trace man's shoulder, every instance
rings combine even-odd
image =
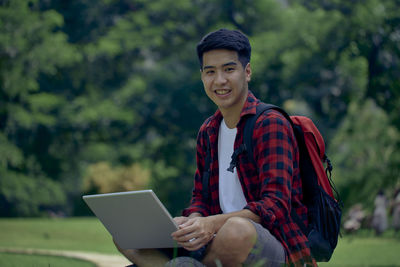
[[[267,110],[260,114],[260,115],[257,119],[256,124],[270,124],[275,123],[286,126],[291,127],[291,125],[287,118],[280,112],[279,111],[274,109],[269,109],[271,110]]]
[[[273,132],[279,132],[280,134],[292,136],[294,137],[294,132],[291,123],[282,113],[277,110],[271,109],[273,110],[267,110],[260,114],[255,123],[254,128],[254,136],[261,136]]]
[[[217,128],[220,123],[222,119],[222,114],[218,111],[211,116],[206,119],[202,124],[199,131],[205,131],[210,128]]]

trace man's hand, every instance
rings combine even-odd
[[[173,219],[178,223],[179,229],[171,235],[175,241],[186,249],[190,251],[194,251],[199,249],[213,239],[215,232],[214,225],[211,217],[195,217],[191,218],[187,217],[178,217]]]
[[[189,218],[190,217],[179,216],[181,217],[174,217],[173,219],[178,226],[180,226],[180,225],[185,223]]]

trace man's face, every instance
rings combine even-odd
[[[217,49],[203,53],[203,68],[201,72],[201,78],[207,95],[218,107],[223,114],[226,114],[230,112],[240,112],[247,97],[248,89],[248,83],[251,77],[251,69],[249,63],[244,69],[240,62],[236,51],[234,51],[223,49]]]

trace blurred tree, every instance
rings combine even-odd
[[[63,97],[47,92],[40,91],[38,81],[40,74],[56,75],[60,66],[70,65],[79,60],[79,54],[67,43],[65,34],[57,30],[63,23],[63,18],[56,11],[38,12],[35,6],[35,1],[15,0],[17,1],[1,1],[0,10],[0,59],[0,151],[0,175],[1,179],[0,194],[0,215],[6,216],[15,215],[31,216],[39,214],[41,208],[46,209],[65,205],[66,199],[60,183],[49,180],[61,163],[48,149],[54,127],[58,118],[59,106],[67,101]]]
[[[59,173],[70,196],[79,200],[81,192],[76,191],[81,182],[73,177],[81,178],[85,169],[96,162],[107,161],[114,166],[123,165],[128,166],[136,162],[144,166],[150,166],[153,188],[160,188],[158,194],[173,213],[184,207],[189,200],[194,166],[194,148],[197,129],[205,115],[201,119],[201,113],[209,115],[211,105],[201,91],[192,88],[201,88],[195,54],[195,41],[199,38],[198,31],[206,32],[210,22],[220,20],[218,16],[211,19],[210,8],[206,1],[195,1],[201,13],[187,1],[81,1],[80,4],[69,2],[61,5],[59,1],[43,1],[40,6],[42,10],[55,9],[66,18],[63,30],[71,36],[69,40],[77,46],[82,54],[82,60],[71,67],[63,68],[61,77],[45,75],[40,77],[40,85],[43,90],[53,91],[58,88],[59,93],[69,99],[69,103],[60,107],[63,120],[57,125],[58,135],[62,136],[62,142],[54,142],[51,147],[62,154],[63,158],[74,155],[65,162],[63,171]],[[201,105],[192,105],[197,102]]]
[[[64,1],[50,0],[22,1],[0,1],[0,83],[0,146],[3,152],[0,158],[1,179],[5,186],[0,188],[0,203],[4,206],[16,203],[17,187],[29,192],[40,180],[50,182],[46,188],[59,187],[62,196],[57,203],[68,203],[67,213],[73,213],[73,202],[80,210],[82,203],[83,179],[89,170],[106,168],[112,177],[121,170],[136,166],[150,171],[149,187],[153,188],[174,215],[189,202],[195,164],[196,134],[200,124],[217,109],[203,93],[195,47],[200,38],[208,32],[223,27],[240,29],[249,35],[253,49],[251,90],[264,101],[282,105],[290,111],[304,113],[314,119],[326,138],[329,152],[331,138],[346,115],[350,103],[362,103],[366,97],[373,98],[389,115],[388,127],[394,123],[399,129],[398,108],[400,101],[398,82],[399,44],[398,1],[356,1],[330,0],[326,1],[282,0],[214,0],[153,0],[100,0]],[[8,209],[2,208],[2,214],[11,214]],[[27,186],[18,187],[24,180]],[[29,213],[14,211],[16,215]],[[117,190],[108,185],[108,190]]]
[[[260,19],[260,24],[265,24],[265,28],[270,28],[270,30],[257,32],[252,38],[254,50],[253,57],[254,80],[253,85],[260,96],[265,101],[281,105],[286,100],[294,99],[306,102],[312,112],[311,116],[318,124],[325,136],[329,139],[338,123],[346,112],[349,101],[354,98],[359,98],[363,96],[366,89],[368,75],[367,70],[368,66],[365,58],[353,55],[351,51],[351,47],[347,47],[348,37],[344,34],[343,23],[347,18],[337,10],[329,11],[318,9],[309,10],[298,4],[293,4],[289,6],[278,6],[274,13],[281,14],[280,25],[272,28],[268,27],[269,21]]]
[[[378,105],[382,107],[389,115],[391,120],[395,123],[396,127],[400,130],[400,118],[398,114],[400,94],[399,80],[400,74],[400,2],[396,0],[381,1],[377,0],[356,1],[334,0],[321,1],[311,0],[288,0],[292,3],[299,3],[311,11],[325,10],[327,12],[337,12],[341,14],[342,18],[338,26],[341,34],[336,36],[338,40],[331,40],[341,45],[337,46],[335,50],[340,52],[346,50],[350,57],[355,58],[363,58],[367,64],[367,86],[366,96],[375,99]]]
[[[144,169],[138,164],[133,164],[128,167],[122,167],[112,168],[108,162],[98,162],[98,163],[91,165],[87,168],[86,174],[84,178],[83,189],[85,193],[95,192],[98,193],[121,192],[121,191],[138,190],[147,189],[149,181],[149,171]]]
[[[335,163],[334,170],[334,176],[343,200],[347,207],[355,203],[362,203],[366,206],[373,206],[374,199],[378,190],[385,188],[394,188],[400,180],[400,152],[397,148],[400,142],[400,134],[396,127],[390,124],[388,116],[382,108],[378,107],[373,99],[368,99],[364,101],[356,101],[352,102],[349,108],[348,114],[341,124],[331,144],[331,160]]]

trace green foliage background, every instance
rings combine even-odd
[[[81,199],[81,194],[99,192],[91,174],[101,172],[100,166],[107,166],[109,173],[104,179],[115,179],[121,182],[122,177],[129,177],[131,184],[125,189],[153,188],[172,213],[177,214],[189,202],[195,166],[195,147],[197,130],[203,121],[217,109],[203,93],[194,46],[205,33],[223,27],[241,30],[249,36],[253,48],[252,55],[253,78],[250,86],[252,91],[264,101],[284,106],[290,113],[307,115],[313,119],[325,137],[327,144],[327,152],[334,164],[334,179],[346,205],[361,201],[369,205],[379,188],[384,188],[389,195],[400,182],[400,79],[400,2],[395,0],[379,1],[252,0],[231,1],[223,0],[153,0],[90,0],[70,1],[38,0],[0,0],[0,216],[39,216],[55,212],[70,215],[89,214]]]

